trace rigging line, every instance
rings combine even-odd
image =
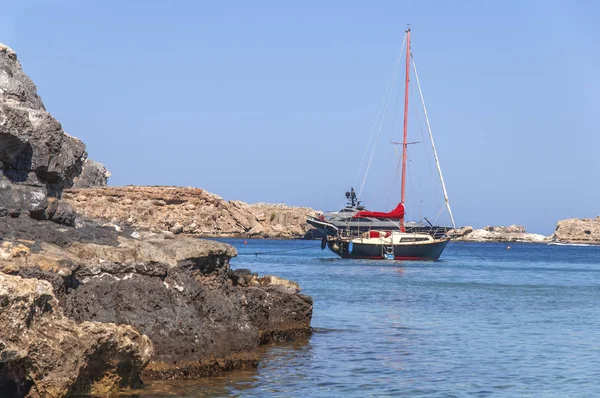
[[[417,117],[419,128],[423,144],[424,143],[425,143],[425,137],[423,131],[422,123],[421,121],[420,114],[418,111],[414,111]],[[428,151],[426,146],[424,145],[423,145],[424,151],[426,155],[427,164],[430,172],[430,175],[433,176],[433,171],[431,167],[431,163]],[[410,85],[411,91],[411,95],[412,93],[413,97],[417,95],[414,92],[414,85]]]
[[[436,217],[433,224],[436,225],[440,217],[443,212],[445,205],[442,205],[441,208]]]
[[[383,122],[389,104],[389,100],[393,91],[393,86],[397,78],[398,72],[401,56],[404,50],[406,43],[406,35],[405,33],[402,49],[397,59],[397,63],[395,66],[390,86],[381,117],[379,121],[379,125],[369,160],[366,167],[365,174],[358,193],[358,197],[360,198],[369,172],[376,146],[378,140],[380,135]]]
[[[486,259],[480,255],[470,249],[467,249],[469,252],[478,257],[484,261],[486,261]]]
[[[430,125],[421,88],[415,63],[414,58],[411,53],[412,62],[415,74],[415,78],[420,95],[423,107],[424,114],[429,133],[430,138],[438,172],[444,195],[445,202],[452,222],[452,226],[455,228],[455,223],[453,215],[451,210],[449,201],[441,169],[438,158]]]
[[[355,178],[355,186],[358,181],[359,177],[361,173],[374,136],[375,136],[376,128],[379,121],[382,116],[383,109],[386,102],[386,98],[389,92],[393,91],[393,84],[395,80],[402,56],[404,49],[406,36],[406,32],[405,35],[402,48],[397,57],[394,64],[391,77],[386,89],[373,126],[371,132],[370,136],[361,161],[358,170],[357,174]]]

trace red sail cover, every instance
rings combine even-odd
[[[361,211],[355,214],[352,218],[368,218],[366,217],[377,218],[399,219],[403,217],[405,212],[404,209],[404,205],[400,202],[395,209],[388,213],[384,212]]]

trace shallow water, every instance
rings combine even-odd
[[[268,396],[323,397],[343,395],[347,397],[380,396],[450,397],[477,396],[539,397],[600,396],[600,247],[577,247],[528,244],[504,244],[450,243],[438,262],[405,262],[339,259],[328,251],[321,251],[318,241],[300,241],[224,240],[237,248],[241,255],[231,261],[232,268],[248,268],[261,275],[272,274],[299,282],[304,292],[314,297],[313,325],[315,332],[310,338],[290,344],[266,346],[258,370],[234,372],[219,377],[192,381],[152,382],[138,394],[143,397]],[[269,254],[252,254],[295,249]]]

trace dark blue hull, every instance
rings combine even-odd
[[[352,242],[351,246],[349,241],[333,240],[328,241],[327,245],[330,250],[342,258],[365,259],[383,259],[429,261],[438,259],[449,242],[449,239],[441,239],[431,242],[389,245],[387,244],[378,244],[362,243]]]

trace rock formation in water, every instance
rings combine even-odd
[[[116,387],[132,387],[138,383],[140,372],[151,377],[192,377],[245,366],[256,366],[258,358],[256,348],[261,344],[309,333],[313,299],[299,293],[298,284],[272,276],[259,277],[248,270],[230,270],[229,259],[237,253],[231,245],[175,236],[178,232],[198,233],[210,218],[214,235],[252,230],[261,219],[269,219],[268,231],[276,231],[299,217],[295,209],[285,209],[278,213],[256,215],[241,202],[226,202],[201,190],[174,189],[165,195],[164,189],[132,188],[133,196],[109,193],[95,203],[82,198],[79,189],[64,196],[65,188],[104,184],[110,173],[101,165],[88,159],[82,142],[64,133],[59,123],[46,111],[33,83],[23,72],[14,51],[0,44],[0,326],[0,392],[17,396],[48,397],[82,393],[103,395]],[[85,218],[77,220],[74,206],[82,206]],[[296,234],[294,228],[286,226],[280,234]],[[271,210],[270,205],[256,205],[263,212]],[[95,213],[94,205],[106,205]],[[122,225],[103,225],[108,220]],[[210,211],[208,219],[204,218],[203,210]]]
[[[581,218],[583,219],[574,218],[558,221],[555,232],[552,236],[552,239],[564,242],[577,243],[585,243],[600,244],[600,216],[595,218]]]
[[[240,201],[226,201],[214,194],[197,188],[125,186],[127,187],[102,187],[86,189],[70,189],[65,191],[63,199],[73,206],[83,218],[99,219],[135,229],[147,230],[155,232],[166,231],[176,234],[182,233],[208,237],[250,237],[273,238],[302,238],[310,228],[305,221],[308,215],[314,216],[317,212],[311,208],[294,207],[278,204],[259,203],[250,205]]]
[[[487,226],[482,229],[478,229],[474,230],[471,226],[464,227],[449,231],[449,235],[455,241],[482,242],[522,242],[539,243],[547,241],[548,237],[539,234],[527,233],[524,226],[512,225],[510,226]]]
[[[105,184],[107,173],[100,171],[95,178],[88,178],[89,172],[82,176],[87,155],[84,144],[79,140],[65,133],[62,129],[61,124],[46,111],[35,85],[23,71],[16,54],[12,49],[0,43],[0,215],[18,216],[23,213],[39,218],[44,215],[48,197],[60,197],[62,190],[73,185],[75,180],[79,179],[79,186],[86,186],[90,183],[97,184]]]
[[[130,326],[107,323],[86,322],[78,323],[65,317],[53,293],[52,287],[48,282],[35,279],[25,279],[0,273],[0,353],[0,395],[4,397],[57,397],[86,393],[104,395],[123,387],[139,384],[141,370],[146,366],[152,355],[152,345],[146,336],[141,335]],[[0,252],[0,262],[14,256],[21,258],[26,255],[28,249],[21,245],[3,242]]]
[[[22,220],[6,217],[0,219],[0,232],[5,236],[0,251],[0,272],[31,278],[44,279],[50,283],[67,316],[78,322],[91,321],[131,325],[151,339],[155,353],[144,374],[153,377],[192,377],[240,367],[255,366],[258,359],[255,349],[261,344],[309,334],[312,312],[312,298],[300,294],[298,284],[272,276],[261,277],[246,270],[230,270],[229,259],[237,253],[232,246],[217,242],[181,237],[167,239],[161,234],[134,231],[134,238],[119,234],[114,228],[88,225],[77,228],[67,228],[48,221]]]

